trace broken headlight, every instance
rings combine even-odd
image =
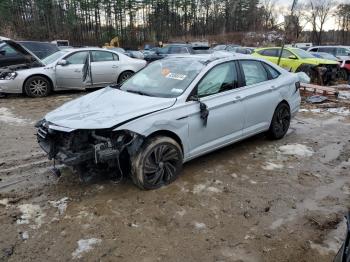
[[[3,72],[5,73],[1,73],[0,76],[0,80],[12,80],[16,78],[17,74],[16,72]]]

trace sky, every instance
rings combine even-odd
[[[338,25],[337,25],[335,17],[331,16],[330,15],[324,26],[326,31],[330,30],[337,29]],[[290,9],[293,2],[293,0],[276,0],[278,5],[286,11],[284,12],[288,12]],[[350,5],[350,0],[330,0],[333,2],[335,7],[338,3],[349,3]],[[309,0],[298,0],[298,4],[304,3],[304,4],[309,2]],[[278,18],[278,22],[283,22],[283,15],[281,14]],[[307,24],[305,28],[307,30],[311,30],[311,25]]]

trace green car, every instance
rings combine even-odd
[[[339,62],[325,59],[316,58],[310,53],[301,49],[297,48],[284,48],[279,65],[283,68],[289,71],[294,72],[304,72],[310,77],[312,82],[317,82],[320,84],[329,84],[336,79],[339,68]],[[258,57],[264,58],[278,65],[279,54],[280,56],[281,48],[279,47],[272,47],[270,48],[261,48],[255,49],[252,55]]]

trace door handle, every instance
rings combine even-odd
[[[112,68],[118,68],[118,66],[117,65],[113,65]]]
[[[240,100],[241,98],[241,96],[236,96],[235,98],[236,100]]]
[[[77,69],[75,70],[74,71],[74,72],[79,73],[82,71],[78,69]]]

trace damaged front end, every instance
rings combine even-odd
[[[314,83],[321,85],[330,85],[336,81],[337,79],[338,72],[340,69],[339,65],[335,64],[321,64],[317,65],[309,64],[303,64],[295,71],[298,72],[304,72],[311,78],[311,82]]]
[[[143,142],[143,137],[135,133],[126,130],[122,131],[114,132],[110,129],[96,130],[73,130],[53,125],[43,119],[36,124],[37,132],[37,140],[42,149],[48,154],[48,158],[55,160],[65,165],[73,168],[78,174],[81,179],[85,181],[95,174],[101,173],[106,174],[115,179],[119,179],[129,172],[130,168],[130,157],[134,155]]]

